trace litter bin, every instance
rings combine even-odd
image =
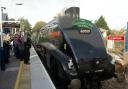
[[[5,52],[3,47],[0,47],[0,64],[1,70],[3,70],[4,72],[5,68]]]

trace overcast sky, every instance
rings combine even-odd
[[[97,20],[102,14],[104,16],[106,21],[107,21],[108,25],[111,29],[115,29],[126,28],[126,24],[128,20],[128,7],[127,2],[126,0],[0,0],[1,1],[2,1],[2,6],[5,6],[6,8],[5,12],[7,12],[10,18],[16,18],[23,17],[29,20],[29,21],[32,25],[32,26],[38,21],[43,21],[47,22],[51,20],[52,20],[53,17],[64,8],[68,6],[73,6],[71,5],[78,6],[79,6],[81,11],[80,12],[80,16],[83,18],[88,19],[93,21]],[[23,3],[23,5],[19,6],[15,4],[18,3]]]

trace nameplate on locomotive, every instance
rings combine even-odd
[[[82,34],[86,34],[91,33],[91,30],[87,29],[81,29],[80,32]]]

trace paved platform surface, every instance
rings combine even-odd
[[[16,59],[12,54],[9,59],[10,61],[10,63],[6,64],[6,67],[5,71],[1,71],[0,69],[0,89],[14,89],[15,83],[17,76],[20,64],[20,60]]]
[[[8,64],[6,64],[6,69],[5,71],[1,71],[0,69],[0,89],[56,89],[48,74],[40,60],[33,47],[32,47],[30,51],[31,51],[30,62],[30,64],[28,65],[24,64],[24,62],[17,59],[12,55],[11,56],[9,60],[10,60],[10,63]]]
[[[51,79],[48,74],[45,68],[41,62],[40,59],[36,53],[36,52],[32,46],[31,50],[30,61],[30,71],[31,77],[30,75],[31,83],[31,89],[56,89],[52,81],[51,80]]]

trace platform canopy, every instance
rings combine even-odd
[[[16,22],[3,22],[2,27],[5,28],[20,28],[20,23]]]

